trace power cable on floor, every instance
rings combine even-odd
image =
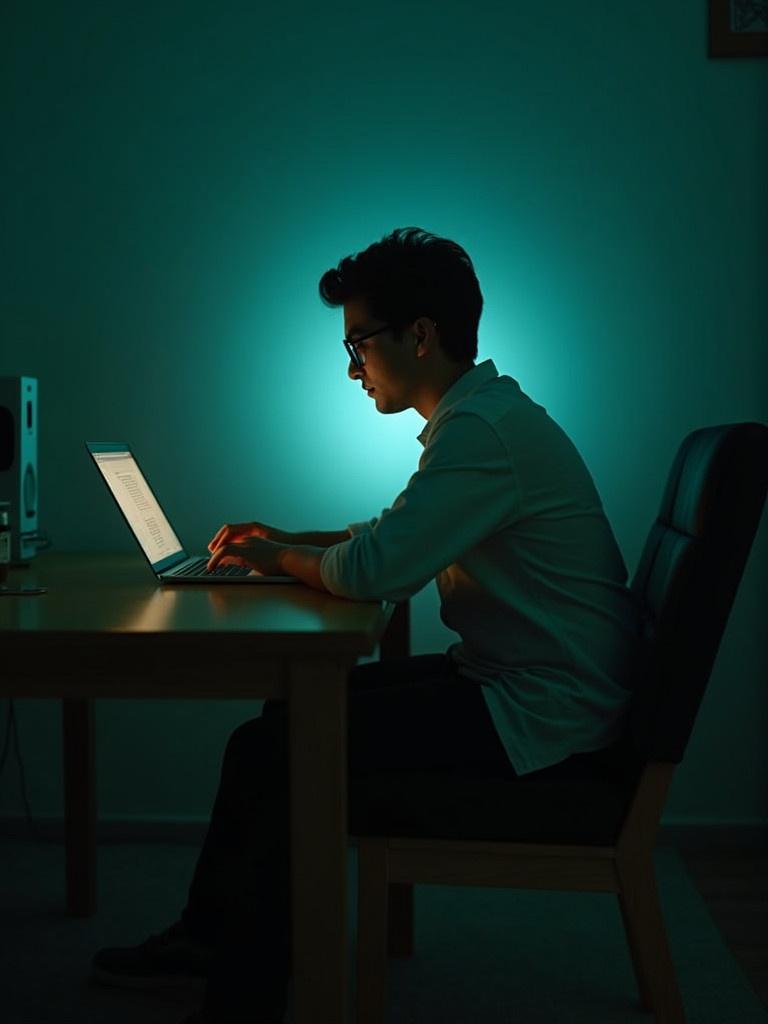
[[[24,805],[26,822],[30,835],[37,839],[41,838],[32,816],[27,793],[25,771],[20,750],[18,727],[14,702],[13,698],[9,698],[8,709],[4,734],[2,753],[0,753],[0,777],[2,775],[12,742],[16,761],[19,773],[22,800]]]

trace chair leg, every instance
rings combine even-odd
[[[384,1024],[386,1012],[388,963],[387,958],[387,945],[389,894],[386,845],[384,841],[360,837],[358,844],[358,920],[357,943],[357,1024]]]
[[[388,941],[388,955],[393,958],[408,958],[412,956],[414,945],[414,886],[409,883],[394,883],[389,885],[389,918]]]
[[[626,861],[616,863],[621,887],[618,896],[629,947],[637,980],[641,1003],[644,1009],[653,1013],[656,1024],[685,1024],[685,1013],[678,987],[676,974],[667,939],[652,863],[632,863]]]

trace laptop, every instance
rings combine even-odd
[[[248,584],[291,583],[300,582],[293,576],[265,576],[247,567],[232,565],[217,566],[210,574],[204,570],[211,555],[195,556],[187,553],[150,487],[128,444],[120,442],[86,442],[86,446],[127,523],[160,583]]]

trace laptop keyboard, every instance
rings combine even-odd
[[[247,576],[252,570],[248,567],[236,565],[220,565],[210,572],[205,571],[207,560],[202,558],[180,570],[175,571],[172,575],[179,576],[196,576],[200,575],[221,577],[222,576]]]

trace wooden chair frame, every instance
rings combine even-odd
[[[655,838],[675,765],[668,763],[650,763],[645,766],[615,846],[577,846],[546,844],[365,837],[358,839],[357,1024],[384,1024],[387,998],[387,957],[409,957],[413,949],[413,884],[433,884],[615,893],[618,898],[642,1007],[654,1014],[656,1024],[685,1024],[685,1015],[664,925],[653,863]]]

